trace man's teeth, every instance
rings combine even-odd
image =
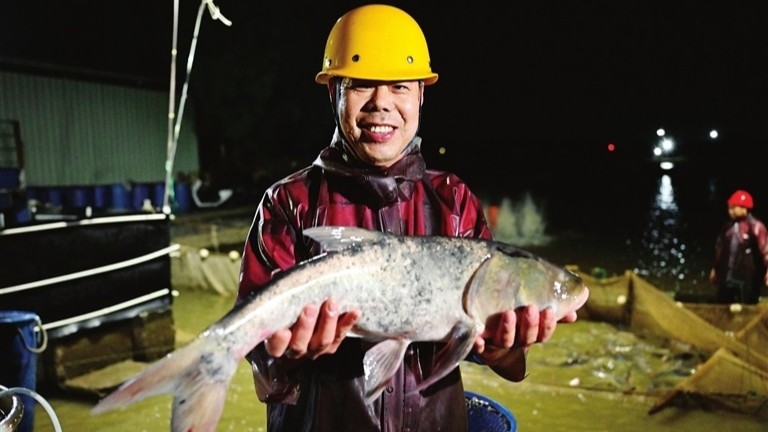
[[[368,129],[372,132],[379,134],[385,134],[391,132],[394,128],[390,126],[373,126]]]

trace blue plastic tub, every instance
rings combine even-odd
[[[2,310],[0,314],[0,352],[2,352],[2,367],[0,367],[0,382],[6,388],[21,387],[34,391],[36,387],[37,353],[39,349],[37,330],[42,331],[39,316],[33,312],[13,310]],[[19,395],[24,407],[24,413],[22,419],[17,428],[17,432],[32,432],[34,424],[35,399],[26,395]]]

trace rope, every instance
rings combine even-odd
[[[175,112],[175,84],[177,49],[178,21],[178,0],[174,0],[174,7],[173,38],[170,84],[169,108],[168,117],[169,121],[168,128],[168,148],[166,164],[166,184],[163,207],[163,212],[167,214],[171,213],[169,204],[173,181],[172,175],[173,167],[183,115],[187,97],[188,86],[203,13],[207,7],[212,19],[220,21],[227,26],[231,26],[232,22],[222,15],[219,8],[210,0],[202,0],[198,12],[189,55],[187,60],[186,75],[182,90],[178,113]]]
[[[63,432],[58,418],[52,406],[39,394],[29,389],[21,387],[6,388],[0,385],[0,398],[9,396],[13,396],[17,394],[23,394],[33,398],[42,405],[49,417],[53,425],[55,432]]]
[[[17,328],[20,338],[26,349],[33,353],[38,354],[44,352],[47,347],[48,339],[47,333],[45,329],[42,324],[41,320],[39,316],[35,316],[35,321],[37,325],[35,330],[38,335],[38,339],[39,347],[31,347],[28,345],[21,328]]]

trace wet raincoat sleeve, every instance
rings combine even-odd
[[[242,301],[268,283],[276,273],[292,268],[297,263],[297,250],[303,243],[297,240],[297,229],[300,225],[300,218],[306,207],[279,187],[269,189],[265,194],[255,216],[246,241],[241,266],[238,302]],[[294,369],[280,359],[269,356],[262,343],[248,355],[252,368],[257,395],[262,402],[296,403],[299,393],[298,377],[291,373]]]
[[[768,285],[768,231],[763,222],[755,218],[752,225],[752,229],[758,250],[762,259],[763,264],[762,269],[766,271],[762,276],[764,285]]]

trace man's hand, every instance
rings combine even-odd
[[[351,311],[339,314],[337,305],[334,301],[329,299],[321,305],[306,305],[302,312],[292,327],[278,331],[268,338],[265,343],[266,350],[272,357],[280,357],[284,355],[292,359],[310,358],[315,359],[324,354],[331,354],[336,351],[349,330],[353,327],[360,315],[359,311]]]
[[[482,334],[475,341],[474,350],[483,360],[489,366],[501,376],[514,381],[521,381],[525,375],[525,353],[531,345],[548,341],[554,333],[558,322],[552,309],[548,308],[540,311],[534,304],[514,310],[509,310],[489,318]],[[575,311],[561,318],[559,322],[568,323],[576,321],[577,315]]]
[[[507,311],[489,318],[483,333],[476,339],[475,350],[478,354],[482,354],[487,344],[496,348],[510,349],[514,347],[526,348],[535,343],[543,343],[550,339],[556,328],[557,321],[553,310],[548,308],[540,311],[536,305],[530,305],[525,307]],[[576,312],[572,312],[562,318],[559,322],[568,323],[576,321],[577,317]]]

